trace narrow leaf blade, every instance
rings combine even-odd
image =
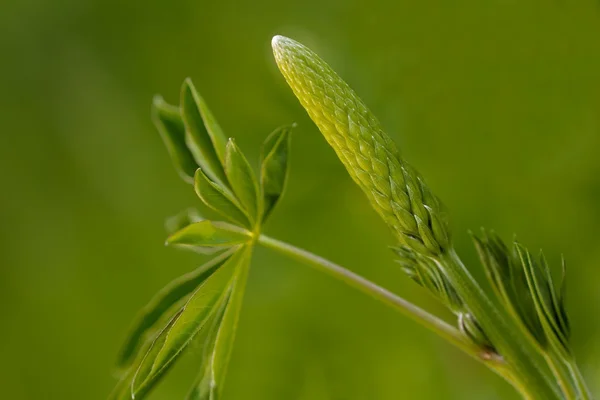
[[[230,138],[227,144],[225,162],[225,171],[229,182],[235,194],[248,213],[252,221],[256,220],[258,205],[258,183],[250,165],[239,148],[237,146],[233,138]]]
[[[198,333],[208,325],[211,319],[218,311],[219,305],[228,294],[227,290],[244,250],[238,250],[229,258],[227,262],[197,288],[183,307],[176,320],[169,325],[155,340],[138,369],[132,383],[132,393],[136,399],[142,398],[149,392]]]
[[[168,218],[165,222],[165,228],[169,236],[180,230],[193,223],[201,221],[204,219],[198,212],[195,208],[189,208],[175,215]]]
[[[181,93],[181,107],[183,119],[186,130],[186,141],[195,159],[199,165],[211,179],[225,183],[227,182],[223,168],[226,140],[223,134],[209,110],[204,101],[196,90],[191,80],[189,78],[184,81]]]
[[[167,240],[167,244],[172,245],[179,245],[199,247],[230,247],[247,242],[251,239],[250,233],[244,230],[233,231],[230,225],[224,223],[205,220],[199,222],[193,223],[187,226],[170,236]]]
[[[138,314],[120,354],[117,363],[118,368],[124,368],[131,364],[137,350],[140,346],[149,330],[156,324],[171,307],[191,293],[203,282],[207,279],[231,257],[233,250],[223,253],[199,267],[195,270],[176,279],[160,290],[142,310]]]
[[[189,400],[215,400],[220,399],[227,369],[231,355],[240,314],[249,270],[252,249],[249,245],[244,252],[232,281],[228,301],[219,319],[215,324],[206,345],[210,350],[205,357],[201,375],[187,398]]]
[[[197,169],[195,176],[195,190],[200,199],[210,208],[214,210],[229,220],[245,227],[250,227],[249,219],[245,212],[235,199],[219,185],[208,178],[201,169]]]
[[[289,158],[291,142],[291,131],[294,125],[278,128],[265,140],[261,154],[261,168],[260,179],[263,202],[263,209],[262,216],[263,222],[268,217],[285,191],[289,169]]]
[[[186,141],[185,127],[178,107],[172,106],[166,103],[163,98],[159,96],[155,96],[153,100],[152,109],[152,120],[158,131],[164,143],[178,173],[186,182],[193,183],[194,173],[199,166],[196,162],[192,153],[188,147]]]

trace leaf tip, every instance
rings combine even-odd
[[[163,96],[159,94],[155,94],[152,99],[152,105],[155,107],[159,107],[165,103]]]

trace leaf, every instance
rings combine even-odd
[[[228,288],[235,272],[243,259],[244,252],[241,248],[229,258],[226,263],[200,285],[194,292],[186,303],[165,329],[159,334],[150,347],[136,372],[132,382],[132,397],[139,399],[143,398],[154,386],[198,333],[209,325],[211,319],[219,311],[219,306],[228,295]]]
[[[511,316],[517,321],[524,334],[530,335],[543,349],[547,343],[546,335],[538,316],[532,296],[530,292],[520,259],[516,253],[511,251],[497,234],[492,231],[488,232],[482,229],[481,236],[471,235],[476,247],[488,279],[497,297],[502,303]]]
[[[211,179],[226,184],[226,179],[223,166],[225,157],[226,138],[206,104],[196,90],[190,78],[184,81],[181,93],[181,106],[183,119],[186,129],[186,140],[187,144],[199,165]]]
[[[191,390],[186,397],[187,400],[193,400],[210,399],[211,393],[211,388],[213,380],[213,373],[211,361],[217,336],[226,310],[228,305],[231,294],[231,286],[227,292],[227,296],[219,307],[217,312],[213,318],[210,328],[205,338],[204,338],[202,362],[199,375]]]
[[[396,261],[400,264],[403,271],[412,279],[417,283],[427,289],[454,313],[462,313],[465,307],[465,305],[445,274],[443,267],[435,258],[422,255],[416,252],[411,248],[407,246],[391,247],[400,258]]]
[[[550,269],[544,255],[540,250],[539,262],[536,270],[537,274],[533,274],[537,286],[544,289],[544,295],[542,303],[542,308],[548,324],[555,337],[559,342],[554,344],[558,346],[557,350],[561,350],[563,355],[570,356],[568,333],[561,329],[562,325],[559,316],[560,312],[558,298],[553,282]]]
[[[204,173],[201,169],[197,169],[195,176],[195,190],[200,199],[210,208],[219,213],[226,218],[240,225],[250,228],[249,218],[244,211],[235,198],[216,183],[211,181]]]
[[[256,220],[258,205],[258,185],[254,173],[247,160],[235,143],[234,139],[230,138],[227,144],[225,160],[225,171],[229,182],[235,194],[242,205],[246,208],[251,220]]]
[[[130,368],[119,380],[109,395],[107,400],[130,400],[131,398],[130,389],[130,385],[134,374],[136,369]]]
[[[247,247],[238,266],[231,285],[229,297],[220,317],[215,321],[206,346],[212,350],[205,355],[203,370],[197,383],[188,396],[188,400],[216,400],[221,398],[223,385],[234,342],[236,332],[249,270],[252,247]]]
[[[199,214],[197,210],[193,208],[189,208],[173,216],[168,218],[165,222],[165,228],[169,236],[189,225],[196,222],[202,221],[203,217]]]
[[[251,238],[251,234],[243,229],[221,222],[216,222],[205,220],[188,225],[179,231],[170,236],[167,240],[167,245],[175,245],[197,247],[220,248],[230,247],[248,242]]]
[[[188,183],[193,183],[194,174],[198,166],[191,151],[187,146],[185,136],[185,127],[178,107],[167,104],[161,96],[155,96],[153,100],[152,109],[152,120],[156,127],[166,147],[176,169],[180,176]]]
[[[571,330],[569,321],[568,316],[566,310],[565,300],[566,294],[566,262],[564,258],[565,257],[561,257],[561,278],[559,282],[558,289],[558,293],[554,300],[556,301],[555,306],[558,311],[558,320],[562,329],[567,337],[570,337]]]
[[[174,280],[158,292],[146,306],[140,311],[133,324],[128,337],[118,358],[117,365],[120,369],[126,367],[130,364],[145,336],[148,332],[161,318],[171,307],[191,293],[230,258],[235,250],[230,250],[214,258],[193,271],[182,276]]]
[[[479,346],[496,351],[495,350],[493,345],[477,321],[472,314],[468,313],[462,313],[462,312],[458,314],[458,325],[461,332]]]
[[[570,351],[568,341],[568,337],[560,330],[559,325],[556,319],[558,310],[554,310],[553,294],[554,288],[548,279],[550,272],[542,253],[538,263],[535,262],[528,250],[521,245],[517,243],[517,250],[522,262],[530,292],[540,321],[547,338],[549,342],[556,351],[564,357],[570,358]]]
[[[265,141],[261,153],[261,164],[260,179],[263,202],[262,220],[265,221],[285,191],[289,168],[288,169],[291,140],[291,129],[296,126],[294,125],[277,128]]]

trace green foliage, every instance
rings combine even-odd
[[[529,251],[517,242],[516,247],[524,269],[530,294],[536,309],[537,315],[542,325],[547,339],[554,349],[566,358],[570,358],[570,350],[568,342],[570,334],[570,328],[565,308],[564,297],[564,281],[565,265],[563,259],[563,276],[560,289],[555,288],[548,265],[542,252],[541,251],[538,260],[534,260]]]
[[[112,399],[142,399],[149,393],[193,340],[199,340],[204,349],[199,378],[187,398],[199,400],[215,400],[220,398],[227,366],[231,355],[253,248],[263,222],[283,193],[287,177],[290,129],[286,127],[278,129],[268,137],[263,146],[259,180],[245,157],[232,138],[227,139],[204,101],[195,88],[188,78],[183,85],[181,95],[181,108],[170,106],[157,96],[153,104],[153,118],[179,174],[187,183],[193,183],[195,191],[202,202],[231,222],[204,220],[193,208],[167,220],[168,245],[208,254],[222,252],[197,269],[173,281],[158,293],[141,311],[121,352],[117,365],[123,372],[122,378],[111,395]]]
[[[522,262],[517,252],[516,244],[510,248],[493,232],[482,231],[480,236],[473,235],[474,242],[489,281],[497,296],[516,319],[524,325],[529,333],[533,336],[540,346],[545,347],[547,340],[542,327],[530,292]]]
[[[228,364],[232,351],[242,304],[245,284],[249,270],[249,261],[252,249],[249,245],[245,251],[244,257],[237,273],[230,285],[227,300],[219,312],[208,338],[204,360],[205,369],[192,389],[188,398],[195,400],[220,400]]]
[[[536,261],[524,246],[515,241],[510,249],[495,233],[482,230],[481,236],[472,236],[489,280],[497,296],[503,304],[522,325],[534,339],[544,352],[555,351],[568,360],[571,356],[571,352],[568,342],[570,334],[570,325],[566,311],[564,298],[565,286],[565,263],[563,259],[561,280],[559,286],[554,285],[550,269],[542,252]]]
[[[232,251],[227,251],[191,272],[178,278],[169,284],[156,294],[154,298],[141,310],[132,328],[127,341],[124,345],[117,364],[121,369],[129,366],[135,353],[143,342],[146,335],[164,315],[169,310],[188,295],[207,279],[230,258]]]
[[[132,382],[131,389],[132,397],[141,398],[152,388],[197,334],[208,326],[210,319],[216,315],[219,309],[229,298],[229,291],[239,270],[246,262],[246,251],[237,251],[234,255],[196,289],[184,306],[175,314],[169,323],[154,340],[138,368]]]

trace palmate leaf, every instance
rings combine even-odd
[[[159,96],[155,96],[153,100],[152,108],[151,112],[153,121],[167,149],[177,171],[182,178],[189,183],[193,183],[194,173],[199,166],[195,160],[192,153],[187,146],[186,139],[186,132],[179,108],[168,104]]]
[[[136,353],[148,332],[162,319],[165,313],[191,293],[229,259],[236,249],[231,249],[218,256],[204,264],[195,270],[176,279],[160,290],[144,308],[140,311],[133,324],[128,337],[123,347],[118,359],[117,364],[118,368],[126,368],[131,364]]]
[[[211,320],[219,311],[220,306],[227,299],[232,282],[236,279],[240,264],[246,260],[244,248],[240,248],[214,273],[197,288],[183,307],[156,338],[139,365],[131,383],[131,392],[132,398],[141,399],[149,392],[198,333],[209,326]]]
[[[227,369],[231,355],[242,305],[249,268],[249,264],[252,248],[247,246],[244,258],[240,263],[230,288],[226,303],[222,308],[212,327],[205,345],[205,352],[200,376],[188,396],[188,400],[215,400],[220,399]]]
[[[195,176],[194,188],[199,198],[210,208],[222,215],[222,216],[235,223],[246,227],[251,228],[250,220],[247,214],[235,197],[217,183],[210,180],[205,174],[202,169],[197,169]]]
[[[262,216],[263,222],[268,217],[280,198],[283,194],[286,186],[289,168],[289,157],[291,141],[291,130],[295,125],[278,128],[268,136],[263,145],[261,153],[261,163],[260,178],[263,201],[263,209]]]
[[[230,138],[226,146],[225,165],[225,171],[231,187],[236,196],[247,211],[249,218],[253,222],[257,219],[258,201],[258,184],[254,173],[247,160],[235,143],[234,139]]]
[[[211,179],[226,184],[227,180],[224,171],[225,150],[227,139],[204,101],[195,88],[190,78],[184,81],[181,92],[181,107],[183,119],[186,129],[186,143],[193,154],[198,164]]]

